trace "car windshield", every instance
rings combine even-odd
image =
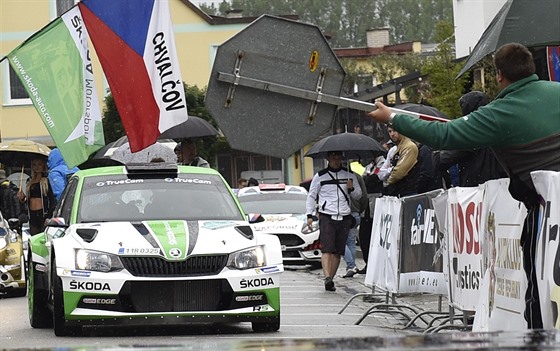
[[[306,213],[306,199],[307,195],[303,194],[296,194],[276,193],[262,194],[255,195],[239,196],[239,201],[246,213],[273,214],[302,214]]]
[[[199,174],[179,174],[177,178],[135,178],[131,179],[124,175],[88,177],[84,181],[78,211],[78,222],[134,221],[151,220],[243,220],[244,218],[229,190],[219,176]]]

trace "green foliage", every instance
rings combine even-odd
[[[106,143],[112,142],[125,135],[124,128],[113,97],[110,93],[105,99],[105,106],[103,116],[103,125],[106,141]],[[205,90],[200,89],[196,86],[191,86],[184,84],[187,103],[188,114],[191,116],[196,116],[206,120],[217,128],[217,124],[210,114],[204,103]],[[217,136],[215,137],[201,137],[196,140],[198,154],[202,157],[210,162],[211,166],[215,166],[215,160],[217,153],[231,150],[227,141],[223,136]]]
[[[337,47],[366,47],[366,31],[371,28],[382,27],[390,27],[390,35],[392,44],[408,41],[416,41],[431,42],[435,39],[434,22],[448,18],[452,18],[452,0],[370,0],[366,1],[350,0],[233,0],[230,8],[243,9],[243,16],[259,16],[263,14],[280,15],[297,14],[302,22],[315,24],[324,32],[332,34],[332,46]],[[219,15],[226,15],[220,4]]]
[[[105,104],[105,108],[103,114],[103,130],[105,138],[106,143],[109,143],[115,141],[126,134],[118,112],[116,106],[116,105],[113,97],[111,93],[104,98]]]
[[[436,42],[439,44],[435,50],[435,55],[427,59],[422,68],[421,72],[428,76],[428,81],[424,87],[423,94],[423,99],[431,105],[437,108],[451,118],[455,118],[462,115],[458,101],[463,94],[463,88],[470,77],[466,74],[455,81],[455,78],[462,67],[461,63],[456,62],[452,43],[454,42],[453,31],[453,26],[450,22],[441,21],[436,24]]]
[[[360,86],[371,86],[374,78],[377,84],[385,83],[400,76],[408,74],[420,70],[422,63],[421,57],[417,54],[397,54],[383,53],[372,58],[368,58],[366,69],[362,64],[359,68],[354,59],[340,59],[341,63],[345,69],[346,75],[343,86],[343,90],[348,96],[352,91],[353,87],[356,83]],[[411,87],[405,90],[406,96],[410,102],[418,100],[418,92],[415,87]]]
[[[495,98],[500,90],[496,79],[495,78],[496,74],[496,70],[491,56],[488,56],[479,62],[475,67],[477,68],[481,68],[484,73],[484,80],[475,82],[472,87],[472,90],[477,90],[485,92],[491,99]]]

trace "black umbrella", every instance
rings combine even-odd
[[[325,157],[328,152],[335,151],[343,151],[345,159],[363,158],[377,154],[385,153],[386,151],[381,144],[374,139],[366,135],[346,132],[325,137],[312,146],[304,156],[315,158]]]
[[[473,49],[466,62],[456,77],[459,77],[469,70],[478,62],[488,55],[491,54],[502,45],[512,42],[516,42],[529,47],[560,45],[560,5],[558,0],[507,0],[487,28]]]
[[[193,116],[189,116],[187,121],[173,127],[165,131],[160,135],[159,139],[178,139],[211,136],[217,135],[219,133],[217,129],[204,119],[197,117]]]
[[[448,119],[448,117],[442,112],[436,108],[431,106],[420,104],[411,103],[408,103],[404,104],[396,105],[395,108],[407,111],[414,112],[421,114],[433,116]]]

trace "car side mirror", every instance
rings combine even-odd
[[[254,224],[252,223],[257,223],[264,222],[265,220],[265,219],[261,214],[253,213],[248,213],[247,216],[249,223]]]
[[[48,227],[65,228],[69,227],[68,226],[65,222],[64,218],[60,217],[56,217],[48,219],[47,218],[46,225]]]

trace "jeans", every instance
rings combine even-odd
[[[347,240],[345,250],[344,259],[346,263],[346,269],[348,270],[356,268],[356,264],[355,260],[356,256],[356,238],[358,234],[358,227],[360,223],[360,214],[357,212],[352,212],[351,215],[355,218],[356,222],[355,227],[350,229]]]

